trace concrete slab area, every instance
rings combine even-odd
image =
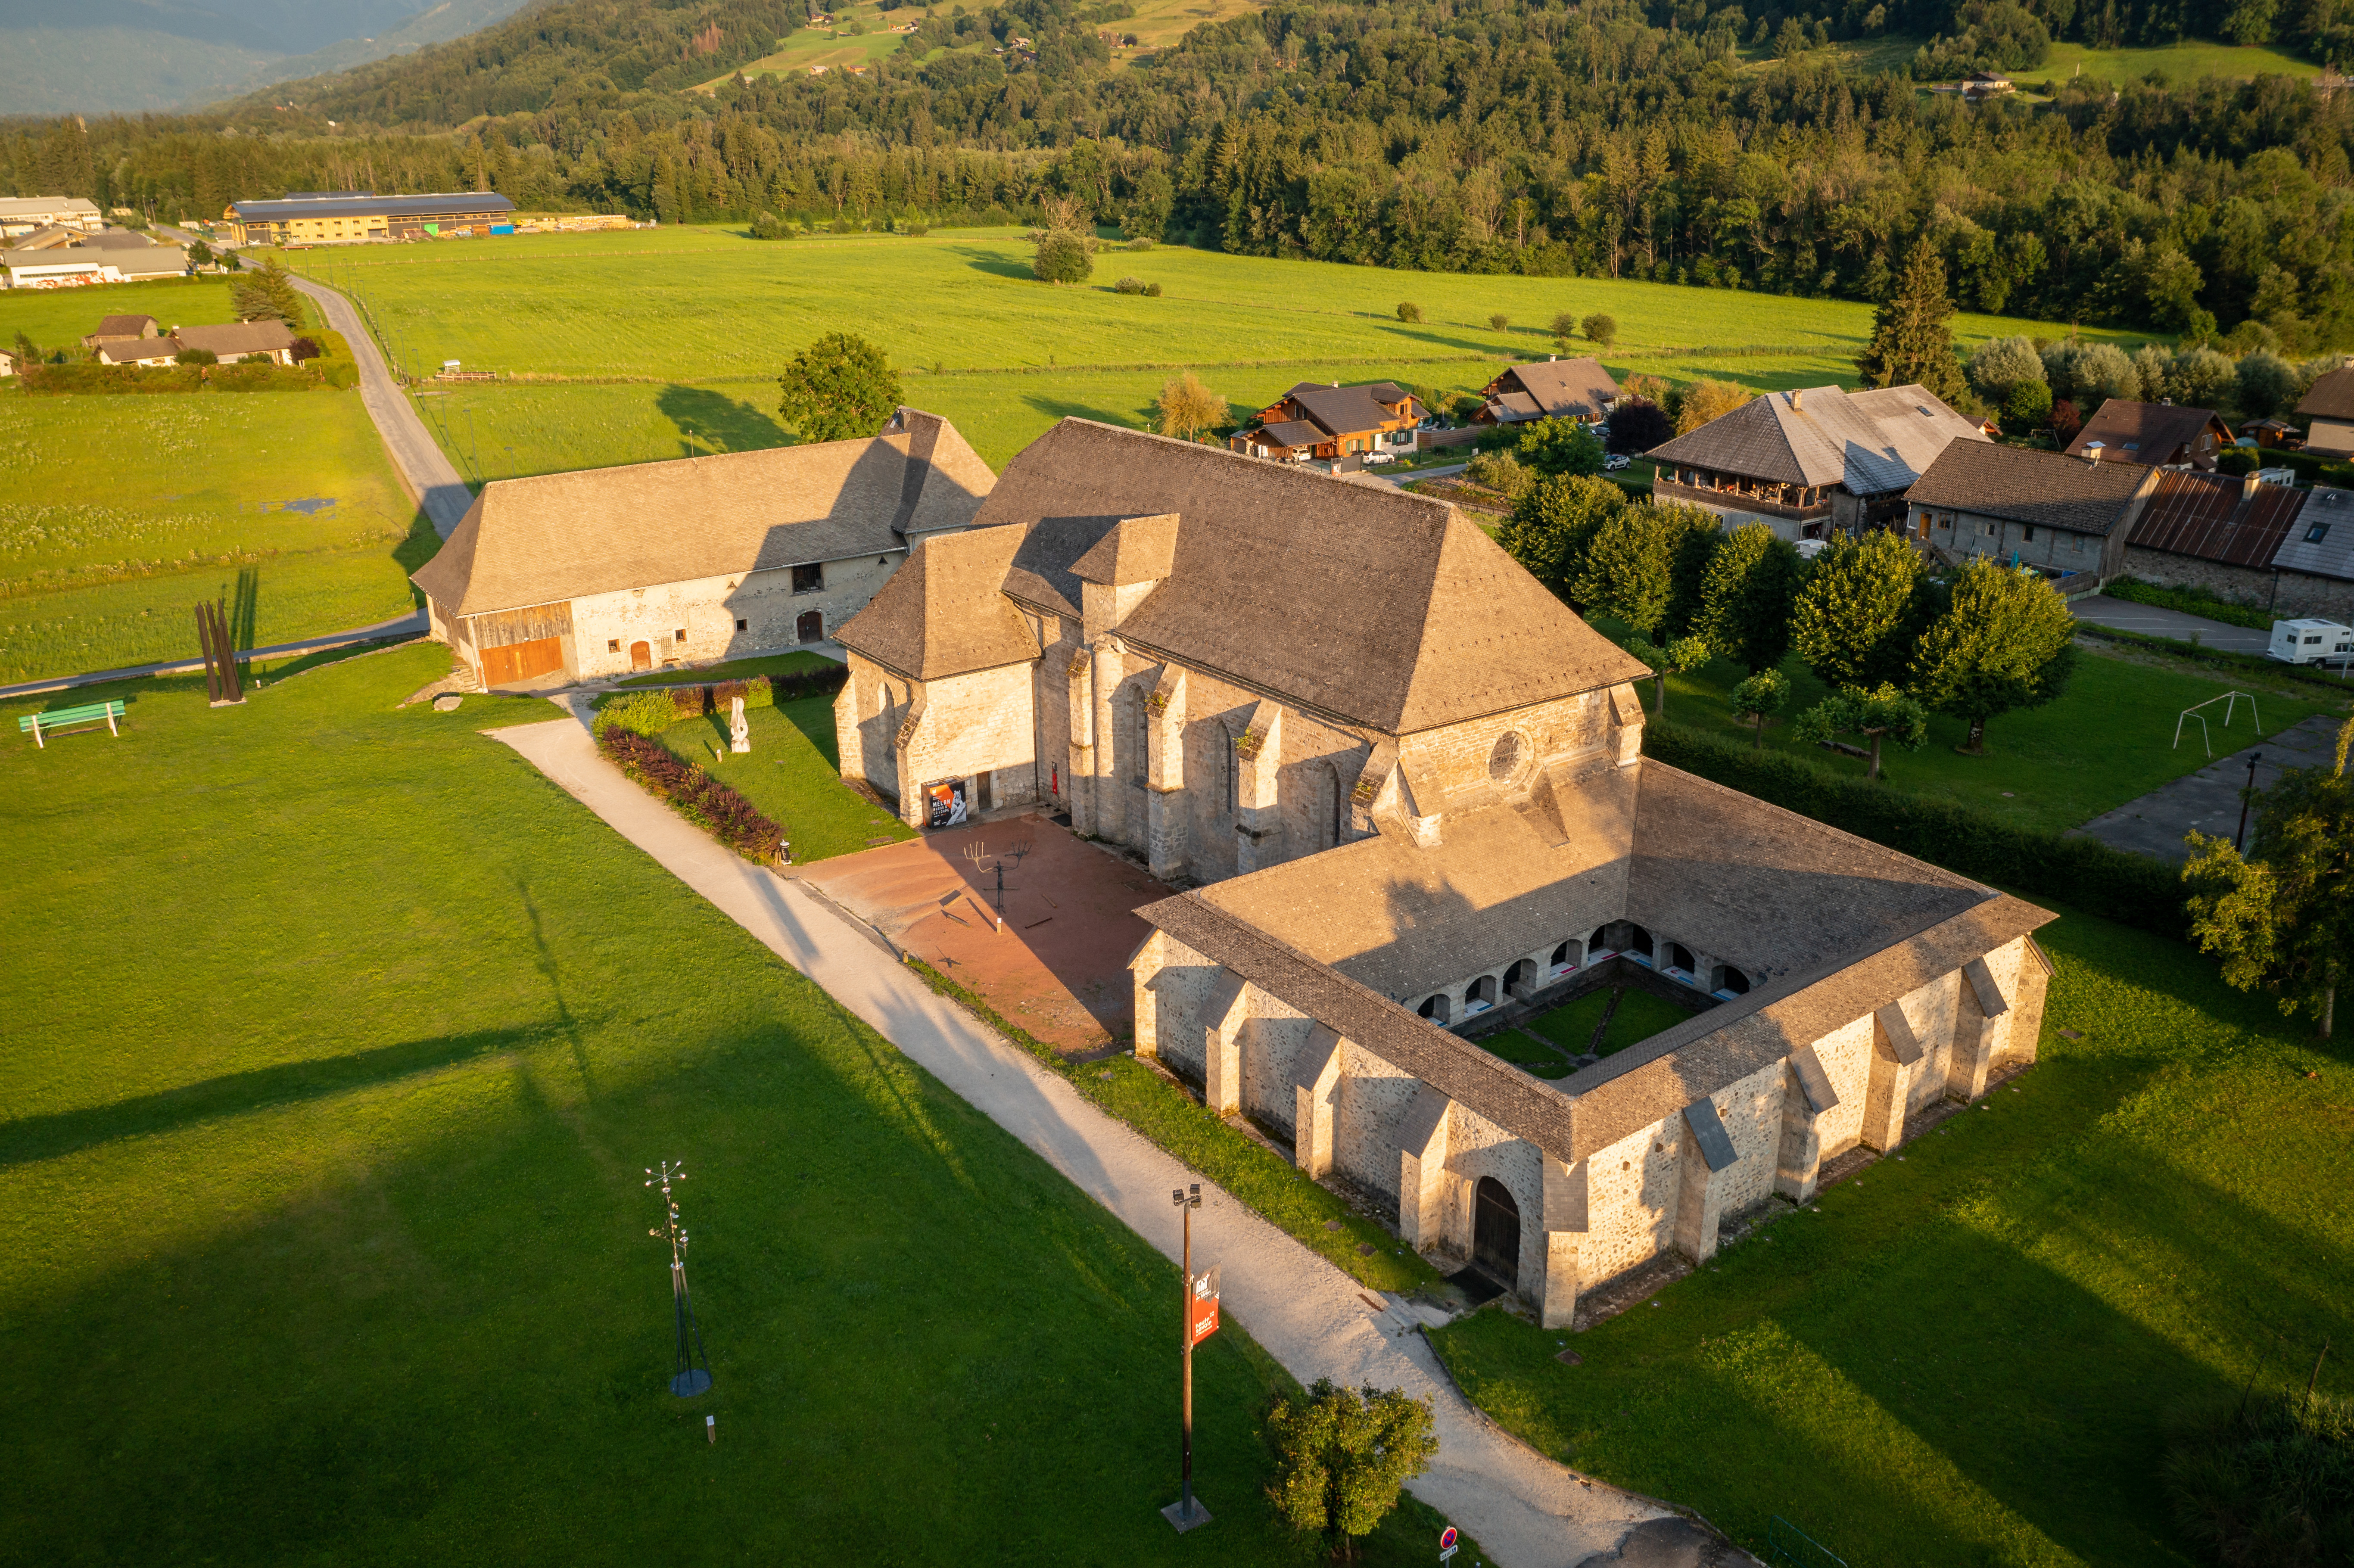
[[[2238,750],[2073,830],[2120,849],[2179,865],[2189,857],[2183,837],[2190,831],[2229,838],[2238,830],[2242,791],[2249,783],[2251,757],[2262,755],[2254,774],[2256,788],[2267,788],[2285,769],[2326,764],[2332,761],[2336,731],[2343,719],[2316,715],[2266,740]],[[2195,747],[2200,744],[2194,724],[2183,734],[2181,745]]]
[[[2269,631],[2255,630],[2170,609],[2095,595],[2074,601],[2068,607],[2077,620],[2118,630],[2184,641],[2195,639],[2205,647],[2224,651],[2264,654],[2269,647]]]
[[[1112,1049],[1133,1040],[1133,986],[1126,964],[1150,930],[1131,911],[1172,892],[1143,871],[1034,812],[929,833],[915,840],[818,863],[801,870],[801,877],[897,944],[987,999],[999,1014],[1066,1054],[1083,1054]],[[1029,853],[1006,869],[1002,930],[998,927],[993,864],[1024,844]]]

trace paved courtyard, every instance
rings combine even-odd
[[[1124,1045],[1133,1039],[1133,991],[1126,964],[1150,930],[1131,911],[1171,892],[1140,868],[1079,838],[1037,813],[927,833],[916,840],[818,863],[802,871],[802,879],[907,949],[988,1000],[1000,1014],[1064,1054],[1087,1054]],[[993,864],[1006,857],[1003,928],[998,928]],[[1015,864],[1011,853],[1023,844],[1029,852]]]
[[[2238,828],[2242,804],[2239,792],[2248,784],[2251,756],[2262,755],[2254,774],[2257,788],[2268,788],[2284,769],[2329,764],[2333,758],[2335,733],[2342,719],[2316,715],[2264,741],[2216,759],[2197,772],[2179,779],[2076,829],[2116,848],[2179,864],[2188,858],[2183,836],[2193,829],[2211,836],[2231,837]],[[2194,747],[2200,743],[2194,726],[2182,736],[2182,746]]]

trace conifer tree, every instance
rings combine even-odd
[[[1918,384],[1941,399],[1951,401],[1964,393],[1967,384],[1954,347],[1950,325],[1953,310],[1943,260],[1929,245],[1917,245],[1900,275],[1894,293],[1877,310],[1872,337],[1856,364],[1869,387]]]

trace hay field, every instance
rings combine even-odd
[[[405,573],[430,554],[430,527],[419,539],[415,514],[356,394],[337,392],[36,397],[0,393],[0,683],[195,655],[192,605],[236,591],[240,572],[249,572],[252,612],[242,628],[259,646],[404,615],[413,605]]]
[[[467,394],[485,477],[679,455],[716,398],[768,417],[769,379],[797,348],[825,331],[850,327],[878,342],[903,370],[909,400],[973,423],[977,447],[999,464],[1076,404],[1134,422],[1162,380],[1189,366],[1236,402],[1306,379],[1397,380],[1476,387],[1504,364],[1549,355],[1553,315],[1606,311],[1620,323],[1617,343],[1600,355],[1615,375],[1723,376],[1762,389],[1853,379],[1852,357],[1871,331],[1870,306],[1628,281],[1434,274],[1226,255],[1176,247],[1103,250],[1089,284],[1056,288],[1033,280],[1017,231],[955,229],[918,238],[871,234],[757,243],[730,228],[693,228],[296,254],[290,261],[364,297],[398,357],[410,369],[447,361],[568,386],[564,398],[507,384]],[[1956,323],[1966,344],[2011,331],[2064,334],[2062,325],[1965,314]],[[1158,300],[1112,291],[1124,274],[1163,285]],[[741,419],[725,445],[780,440]],[[1422,323],[1398,321],[1400,301],[1419,304]]]

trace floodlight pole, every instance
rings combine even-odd
[[[2261,762],[2262,755],[2259,751],[2252,753],[2248,766],[2249,773],[2247,789],[2243,792],[2242,810],[2234,842],[2235,853],[2243,851],[2250,805],[2250,797],[2253,792],[2257,765]]]
[[[663,1160],[658,1170],[648,1169],[646,1187],[661,1186],[665,1207],[665,1224],[649,1231],[652,1237],[669,1240],[673,1255],[671,1266],[676,1334],[675,1370],[667,1385],[679,1398],[690,1397],[709,1390],[712,1379],[691,1301],[684,1266],[684,1255],[689,1238],[680,1223],[680,1213],[670,1190],[673,1181],[684,1180],[683,1165]],[[698,1358],[704,1362],[699,1369],[695,1363]]]
[[[1172,1191],[1172,1202],[1182,1216],[1182,1273],[1181,1445],[1181,1499],[1174,1509],[1162,1510],[1181,1533],[1207,1520],[1194,1500],[1192,1483],[1193,1391],[1193,1352],[1194,1342],[1194,1277],[1191,1266],[1191,1214],[1202,1202],[1200,1183],[1193,1183],[1189,1190]]]

